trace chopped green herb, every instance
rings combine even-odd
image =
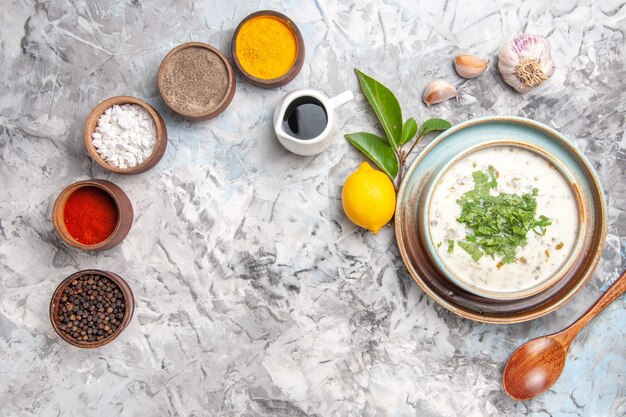
[[[439,242],[437,245],[438,250],[441,246],[443,244],[441,243],[443,242]]]
[[[458,241],[459,246],[469,254],[474,261],[478,261],[484,254],[494,258],[498,256],[503,264],[509,264],[516,261],[516,248],[525,246],[527,242],[526,235],[530,230],[539,235],[544,235],[551,222],[547,217],[542,215],[536,218],[536,197],[539,191],[534,187],[531,193],[518,194],[502,193],[492,196],[491,191],[496,189],[498,175],[493,166],[489,166],[487,171],[475,171],[472,175],[474,183],[474,189],[463,194],[457,201],[461,208],[461,214],[457,220],[465,225],[472,231],[467,234],[463,241]]]
[[[476,262],[481,258],[483,254],[476,243],[474,243],[466,241],[459,241],[458,243],[460,247],[466,251],[472,258]]]
[[[448,245],[447,252],[451,254],[452,253],[453,253],[455,241],[452,239],[448,239],[447,241]]]

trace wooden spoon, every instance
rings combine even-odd
[[[611,286],[584,314],[568,327],[557,333],[533,339],[521,346],[512,354],[503,371],[503,388],[510,397],[517,400],[527,400],[535,397],[545,392],[557,381],[565,365],[569,347],[579,331],[603,310],[607,306],[626,291],[626,272],[624,272]]]

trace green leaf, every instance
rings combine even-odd
[[[345,135],[345,138],[375,163],[379,167],[393,180],[398,175],[398,160],[396,154],[388,143],[382,138],[374,134],[363,132],[358,132]]]
[[[418,129],[418,125],[416,121],[412,118],[407,119],[404,124],[402,128],[402,134],[401,138],[400,145],[403,145],[409,142],[416,134]]]
[[[420,136],[424,136],[431,132],[438,131],[445,131],[451,127],[451,123],[443,119],[437,118],[432,118],[425,121],[422,125]]]
[[[527,243],[527,235],[531,230],[540,235],[545,234],[547,227],[551,225],[551,220],[543,215],[536,217],[537,204],[536,199],[539,192],[535,187],[531,193],[517,194],[500,192],[491,194],[498,188],[498,172],[490,165],[486,171],[476,171],[472,173],[474,189],[464,193],[457,201],[462,211],[457,220],[462,223],[471,231],[465,236],[465,240],[457,242],[476,262],[483,254],[492,258],[501,257],[500,265],[516,262],[516,252],[518,247],[524,247]]]
[[[482,256],[483,255],[477,244],[471,242],[465,241],[459,241],[458,244],[461,248],[465,250],[472,258],[476,263]]]
[[[394,150],[398,148],[402,137],[402,115],[400,106],[398,101],[394,94],[385,86],[379,82],[356,69],[355,70],[357,75],[363,92],[378,118],[387,137],[388,142]]]
[[[447,251],[447,252],[451,254],[453,253],[455,241],[452,239],[447,239],[448,246]]]

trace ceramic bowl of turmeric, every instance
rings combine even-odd
[[[303,38],[299,30],[293,21],[279,12],[265,10],[253,13],[241,21],[234,33],[231,46],[231,50],[234,62],[244,78],[254,85],[264,88],[273,88],[282,86],[293,80],[301,70],[304,62],[305,50]]]
[[[133,220],[133,207],[127,195],[121,188],[109,181],[97,179],[74,182],[68,186],[60,193],[55,202],[52,216],[55,229],[63,241],[67,244],[77,248],[89,251],[99,251],[112,248],[122,242],[130,230]]]

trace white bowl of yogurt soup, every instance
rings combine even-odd
[[[491,299],[520,299],[536,294],[556,283],[570,269],[582,247],[581,230],[584,213],[578,192],[571,175],[557,160],[541,149],[524,143],[503,140],[484,144],[467,150],[441,168],[431,178],[430,184],[420,207],[420,233],[438,269],[456,285],[474,294]]]

